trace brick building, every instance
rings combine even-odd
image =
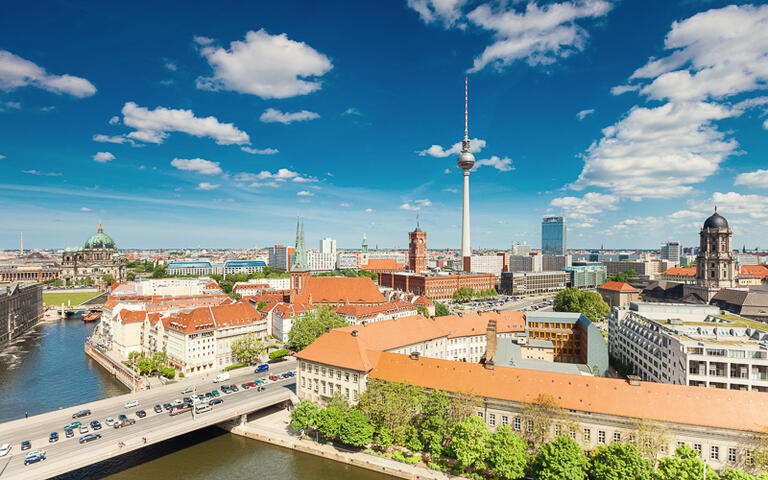
[[[462,287],[469,287],[476,291],[491,289],[495,287],[495,276],[491,274],[471,274],[459,273],[447,275],[420,275],[413,273],[380,273],[378,285],[423,296],[436,300],[443,300],[452,298],[454,292]]]

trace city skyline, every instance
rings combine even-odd
[[[679,239],[684,246],[696,245],[700,223],[717,206],[733,226],[735,246],[759,247],[768,232],[768,179],[764,88],[767,80],[758,72],[768,59],[758,54],[768,48],[768,6],[728,6],[723,2],[656,3],[662,8],[594,0],[502,6],[457,1],[447,10],[428,0],[412,0],[381,5],[305,4],[306,15],[297,16],[295,4],[197,10],[191,17],[153,4],[154,16],[146,19],[142,5],[118,12],[104,6],[83,11],[54,2],[35,8],[13,1],[0,24],[0,189],[2,193],[0,249],[19,248],[19,232],[24,231],[26,249],[80,246],[101,220],[120,248],[265,247],[290,241],[296,213],[307,218],[308,244],[328,235],[338,240],[339,248],[357,247],[364,232],[379,246],[406,248],[417,211],[433,248],[460,248],[461,180],[456,162],[462,134],[461,84],[468,73],[471,86],[472,150],[478,161],[472,175],[472,248],[508,248],[513,240],[541,246],[538,226],[543,216],[564,215],[570,248],[656,248],[666,240]],[[292,62],[265,61],[254,67],[253,58],[274,58],[281,50]],[[726,39],[725,30],[734,21],[744,27]],[[141,39],[134,35],[137,22],[143,24]]]

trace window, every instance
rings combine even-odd
[[[314,384],[314,391],[317,392],[318,392],[319,388],[319,384],[317,379],[315,379]]]
[[[349,382],[350,376],[349,372],[345,372],[345,380]]]
[[[480,411],[478,411],[477,414],[478,417],[482,419],[486,418],[484,417],[484,413]]]
[[[583,433],[583,438],[585,442],[590,442],[591,440],[591,430],[588,428],[584,428]]]
[[[489,414],[488,419],[488,424],[491,426],[495,426],[496,422],[495,418],[495,414]]]
[[[301,370],[305,372],[306,362],[301,362]]]
[[[569,433],[570,438],[575,440],[576,436],[576,432],[574,428],[570,428]]]
[[[348,400],[350,396],[349,393],[349,389],[347,388],[345,388],[345,395]]]
[[[753,457],[753,452],[749,450],[748,449],[745,453],[745,462],[746,464],[751,466],[754,462]]]
[[[605,444],[606,434],[606,432],[604,431],[598,431],[598,443],[601,444]]]
[[[693,449],[697,451],[699,455],[700,456],[701,456],[702,450],[702,445],[700,444],[695,443],[694,445],[693,443]]]
[[[717,446],[711,446],[710,451],[710,459],[715,460],[719,460],[719,447]]]
[[[328,371],[330,379],[331,377],[332,379],[334,375],[334,371],[333,369],[329,369]]]
[[[337,379],[340,380],[341,380],[341,376],[342,374],[341,370],[337,370]]]
[[[353,382],[357,383],[358,381],[358,376],[357,374],[353,374]]]
[[[554,431],[555,437],[557,437],[561,435],[561,426],[559,425],[555,425]]]
[[[324,382],[321,382],[322,386],[322,394],[325,395],[326,393],[326,382],[322,381]]]
[[[677,443],[677,447],[680,447],[686,445],[685,442],[681,441],[678,441]]]
[[[508,425],[508,416],[502,416],[502,425]]]
[[[621,442],[621,433],[619,432],[614,432],[613,437],[613,441],[616,442]]]
[[[319,373],[319,368],[316,364],[314,367],[314,373],[317,374]]]
[[[735,462],[736,460],[736,448],[729,448],[728,451],[728,461],[731,462]]]
[[[305,386],[305,379],[306,381],[305,377],[302,377],[301,381],[301,385],[303,389]]]
[[[527,420],[526,429],[527,432],[532,432],[533,430],[534,423],[533,420]]]
[[[520,431],[521,429],[521,421],[520,417],[515,417],[513,423],[513,427],[515,431]]]
[[[324,367],[322,367],[321,371],[323,376],[327,375],[326,374],[326,368]]]
[[[333,396],[334,387],[335,386],[331,383],[328,384],[329,391],[329,395]]]
[[[356,401],[357,401],[358,397],[358,393],[357,389],[354,389],[353,392],[353,400]]]

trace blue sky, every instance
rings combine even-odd
[[[385,2],[215,2],[178,8],[166,2],[135,2],[117,7],[109,3],[5,1],[0,27],[0,248],[16,248],[21,230],[28,248],[59,248],[83,243],[100,221],[122,248],[181,247],[262,247],[292,241],[296,214],[304,215],[310,248],[323,236],[338,238],[339,247],[357,247],[364,232],[372,245],[404,248],[418,212],[432,248],[460,247],[461,174],[452,148],[463,136],[463,81],[469,75],[470,107],[469,131],[480,166],[471,175],[472,247],[503,248],[518,240],[539,246],[541,216],[562,213],[569,219],[569,247],[652,248],[671,238],[691,245],[714,205],[732,222],[736,245],[768,247],[768,5],[695,1],[652,1],[567,0],[551,1],[394,0]]]

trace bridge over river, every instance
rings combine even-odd
[[[248,414],[277,404],[295,401],[295,377],[268,382],[264,391],[240,388],[238,392],[220,395],[223,403],[213,406],[211,411],[193,415],[189,413],[172,416],[166,411],[157,414],[153,409],[154,405],[168,403],[187,396],[180,393],[182,389],[194,385],[200,394],[223,386],[212,382],[213,374],[206,378],[188,377],[180,382],[142,392],[123,395],[0,424],[0,444],[7,443],[13,445],[10,454],[0,458],[0,480],[35,480],[53,477],[133,451],[202,428],[227,422],[244,422]],[[79,419],[84,425],[95,419],[103,425],[97,432],[103,438],[81,445],[78,440],[82,435],[76,432],[73,438],[65,438],[63,427],[73,422],[72,414],[82,409],[90,409],[93,414]],[[19,449],[23,440],[30,440],[32,449],[45,449],[47,460],[26,466],[24,462],[27,452]],[[232,378],[223,384],[241,384],[263,376],[248,368],[232,371]],[[136,424],[117,429],[107,426],[105,420],[108,416],[117,419],[121,413],[136,420]],[[295,361],[272,365],[269,374],[278,374],[294,369]],[[45,384],[41,383],[39,391],[31,391],[29,395],[45,395]],[[49,434],[55,431],[60,437],[57,442],[49,443]],[[140,405],[125,409],[124,403],[136,399]],[[135,412],[140,409],[146,410],[146,418],[137,418]]]

